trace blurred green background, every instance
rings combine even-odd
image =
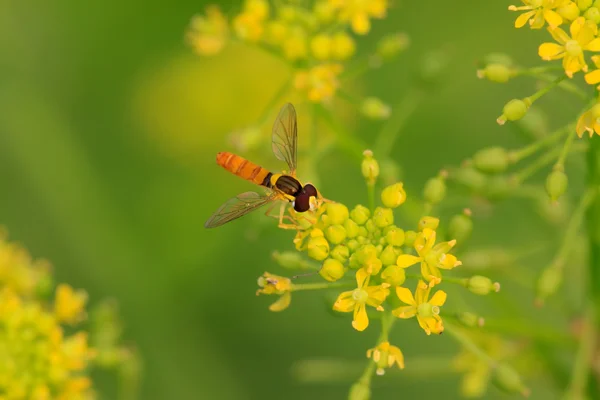
[[[291,372],[295,362],[302,359],[339,358],[364,365],[364,351],[374,345],[379,329],[353,332],[348,318],[333,318],[319,293],[295,293],[290,309],[278,314],[266,310],[273,298],[255,297],[256,279],[262,272],[285,273],[272,262],[271,251],[291,249],[293,233],[279,230],[260,213],[215,230],[205,230],[202,223],[225,200],[252,187],[222,170],[213,162],[217,151],[232,150],[226,135],[256,119],[285,75],[285,67],[265,54],[236,46],[213,58],[196,57],[182,39],[191,16],[204,10],[207,1],[120,1],[84,2],[71,0],[41,1],[0,0],[0,223],[8,228],[11,239],[24,243],[34,256],[51,259],[58,279],[88,290],[93,302],[109,296],[117,299],[126,324],[126,338],[138,345],[144,361],[143,399],[344,399],[351,381],[316,384],[299,383]],[[416,2],[395,2],[386,20],[375,22],[371,35],[359,39],[359,54],[366,54],[383,34],[400,31],[410,34],[411,48],[401,57],[353,85],[363,94],[375,95],[394,105],[413,84],[425,54],[442,49],[449,60],[442,78],[408,122],[391,155],[404,169],[408,195],[418,195],[425,180],[447,165],[456,164],[482,146],[493,144],[516,146],[524,143],[512,127],[494,123],[507,99],[529,95],[535,84],[525,79],[499,86],[475,78],[476,62],[489,52],[507,52],[524,65],[538,65],[537,46],[545,33],[513,29],[514,13],[507,12],[508,1],[445,1],[427,0]],[[405,351],[408,369],[373,385],[375,398],[458,397],[459,376],[449,371],[449,361],[459,348],[448,336],[425,337],[415,323],[399,323],[391,339]],[[512,201],[499,207],[495,214],[477,219],[473,244],[526,248],[532,237],[540,243],[557,235],[522,202]],[[367,201],[358,163],[336,151],[320,168],[320,189],[329,197],[350,205]],[[463,300],[485,316],[519,315],[551,320],[550,312],[532,310],[532,292],[508,284],[502,295],[511,299],[511,306],[467,294]],[[539,102],[552,111],[551,124],[565,123],[575,108],[557,95]],[[381,124],[354,118],[349,126],[369,144]],[[533,398],[551,398],[556,389],[541,378],[527,381],[533,388]],[[430,374],[411,370],[410,361],[433,356],[441,360]],[[282,167],[273,156],[255,160],[272,169]],[[236,10],[240,4],[220,1],[223,10]],[[102,378],[101,388],[115,386],[110,378]],[[488,398],[503,396],[493,387]],[[308,128],[300,124],[300,136]]]

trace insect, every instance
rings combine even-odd
[[[221,152],[217,154],[216,160],[218,164],[230,172],[244,179],[268,189],[268,193],[263,195],[255,192],[246,192],[232,198],[223,204],[205,223],[205,228],[213,228],[224,224],[247,214],[267,204],[282,200],[292,203],[294,210],[301,213],[311,209],[311,203],[318,199],[318,190],[311,184],[302,185],[296,178],[297,156],[297,116],[293,104],[287,103],[280,111],[272,129],[272,151],[278,159],[287,163],[289,173],[274,173],[238,155],[228,152]],[[284,214],[284,206],[282,205],[279,216],[279,226],[285,228],[295,228],[295,226],[283,224]],[[273,206],[265,213],[268,215]]]

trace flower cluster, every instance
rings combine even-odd
[[[297,232],[293,241],[296,251],[307,254],[309,261],[296,253],[276,253],[275,258],[283,267],[294,269],[316,269],[326,283],[293,283],[292,279],[267,273],[260,277],[258,294],[275,294],[281,297],[269,308],[273,311],[281,311],[290,305],[292,292],[307,290],[347,287],[351,290],[339,292],[332,309],[341,313],[352,313],[352,327],[359,332],[369,328],[369,310],[384,312],[385,318],[398,319],[415,319],[427,335],[443,333],[444,325],[441,315],[441,308],[446,301],[446,292],[437,288],[445,279],[442,271],[449,271],[462,264],[451,252],[457,240],[441,241],[437,239],[440,219],[430,216],[423,216],[418,222],[415,230],[406,230],[396,224],[394,211],[408,199],[403,184],[399,182],[384,188],[381,192],[381,206],[369,208],[360,204],[350,209],[344,204],[322,199],[314,211],[301,214],[291,211],[291,215],[297,226]],[[404,358],[399,348],[391,345],[385,336],[376,347],[366,354],[378,364],[378,373],[382,374],[385,368],[395,365],[404,368]],[[474,293],[485,294],[498,290],[498,285],[487,278],[476,276],[462,279],[448,278],[449,282],[461,284]],[[363,165],[363,174],[368,184],[374,183],[378,175],[379,167],[371,152],[366,150]],[[418,266],[419,273],[410,273],[414,266]],[[414,284],[406,284],[407,279],[414,279]]]
[[[98,356],[105,353],[90,346],[90,341],[95,341],[94,337],[109,329],[111,325],[104,325],[88,331],[81,325],[87,316],[86,312],[87,294],[81,290],[75,290],[67,284],[59,284],[54,290],[49,263],[43,260],[32,260],[28,253],[19,245],[8,242],[0,235],[0,359],[0,399],[76,399],[91,399],[95,397],[90,376],[90,368],[97,363]],[[118,348],[118,343],[113,343],[112,349]]]

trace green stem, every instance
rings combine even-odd
[[[548,165],[552,164],[555,159],[560,156],[563,151],[563,148],[557,148],[548,152],[541,156],[532,163],[518,172],[513,175],[513,178],[518,185],[523,182],[542,169]],[[580,152],[586,150],[587,147],[585,143],[578,143],[571,147],[568,151],[571,152]]]
[[[375,185],[373,184],[367,183],[368,199],[369,204],[369,208],[371,212],[371,214],[374,212],[375,208]]]
[[[594,323],[596,327],[600,327],[600,230],[600,196],[597,196],[588,210],[587,216],[590,250],[588,280],[592,303],[596,313]],[[588,153],[588,161],[589,175],[588,177],[589,187],[593,189],[600,187],[600,139],[595,137],[590,140],[590,147]]]
[[[537,67],[539,68],[534,68],[517,72],[514,76],[531,76],[543,81],[552,83],[557,79],[554,75],[542,73],[544,67]],[[558,87],[579,97],[584,100],[588,100],[589,96],[588,94],[576,85],[568,81],[563,81],[558,84]],[[546,69],[547,70],[554,69],[554,67]],[[561,71],[564,68],[560,67]]]
[[[580,340],[580,345],[576,357],[570,384],[568,386],[566,398],[581,399],[585,398],[586,394],[591,365],[593,361],[597,332],[594,325],[594,305],[590,304],[586,313],[583,325],[583,331]]]
[[[567,126],[560,129],[549,135],[545,136],[537,141],[518,150],[515,150],[510,153],[510,157],[512,162],[516,163],[528,157],[536,152],[542,148],[552,145],[567,133],[574,130],[574,126],[575,125],[571,124]]]
[[[299,284],[294,284],[290,287],[292,292],[298,291],[319,290],[337,288],[349,288],[357,285],[355,281],[347,281],[345,282],[331,282]]]
[[[558,159],[554,167],[556,169],[564,169],[564,164],[567,156],[570,150],[574,140],[576,136],[576,133],[573,126],[573,128],[569,130],[571,131],[564,144],[562,150]]]
[[[540,98],[549,92],[555,87],[560,84],[563,80],[567,78],[566,74],[561,76],[555,79],[548,85],[532,95],[527,98],[531,103],[532,104]]]
[[[445,332],[447,332],[464,347],[479,358],[487,363],[492,368],[496,366],[497,362],[491,357],[476,345],[471,339],[460,330],[445,321]]]
[[[412,87],[400,102],[392,108],[392,112],[391,116],[378,135],[374,148],[374,154],[382,159],[387,157],[390,153],[399,134],[410,117],[418,108],[425,97],[425,93],[420,87]]]

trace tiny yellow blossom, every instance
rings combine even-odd
[[[309,70],[297,72],[295,77],[294,84],[295,88],[300,91],[305,92],[309,100],[314,103],[326,102],[332,99],[336,92],[339,86],[338,77],[343,68],[340,64],[322,64],[316,66]]]
[[[339,32],[333,35],[332,40],[331,50],[333,58],[341,61],[349,59],[354,54],[356,50],[356,46],[353,38],[348,34],[344,32]]]
[[[278,311],[282,311],[288,307],[291,301],[291,288],[292,290],[291,280],[288,278],[275,275],[265,272],[258,280],[258,285],[262,288],[256,291],[256,295],[265,294],[269,295],[274,294],[280,295],[280,298],[274,303],[269,306],[269,310],[276,312]]]
[[[265,28],[266,21],[270,14],[269,3],[265,0],[246,0],[244,4],[244,8],[242,12],[235,17],[233,21],[233,28],[239,38],[252,42],[257,42],[262,38]]]
[[[84,317],[84,308],[87,301],[87,293],[82,290],[75,292],[71,286],[64,284],[60,284],[56,290],[56,294],[54,308],[57,319],[61,322],[64,322],[70,324],[74,324],[81,321]]]
[[[431,289],[424,281],[419,280],[414,297],[410,290],[400,286],[396,288],[396,293],[399,299],[409,306],[402,306],[391,311],[396,317],[406,319],[416,316],[420,326],[429,336],[431,333],[440,334],[444,329],[441,317],[439,316],[440,308],[446,302],[446,292],[439,290],[429,299]]]
[[[378,346],[367,351],[367,358],[372,358],[377,366],[376,374],[380,375],[384,375],[385,369],[397,365],[401,369],[405,369],[403,352],[398,347],[391,345],[387,341],[379,344]]]
[[[365,330],[368,326],[369,322],[366,310],[366,305],[374,307],[379,311],[384,311],[381,305],[389,294],[389,284],[385,283],[377,286],[368,286],[370,275],[361,268],[356,273],[357,289],[341,293],[334,304],[333,309],[340,312],[354,312],[352,325],[356,330],[361,331]]]
[[[594,132],[600,135],[600,102],[581,115],[577,123],[576,128],[577,136],[582,137],[583,133],[587,131],[589,133],[590,137],[593,136]]]
[[[599,55],[595,55],[591,57],[591,58],[596,68],[595,70],[588,73],[584,76],[586,83],[593,85],[600,83],[600,57]],[[597,89],[600,90],[600,86],[598,86]]]
[[[376,18],[380,19],[385,17],[388,5],[387,0],[329,0],[329,4],[335,8],[339,12],[338,17],[341,22],[349,22],[354,32],[361,35],[367,34],[370,30],[370,18]]]
[[[560,14],[553,10],[570,4],[573,2],[569,0],[521,0],[526,5],[518,7],[514,5],[509,6],[509,11],[526,11],[517,17],[515,24],[515,28],[522,28],[528,21],[531,29],[541,29],[546,21],[550,27],[557,27],[563,23],[563,19]]]
[[[436,236],[436,232],[432,229],[426,228],[419,232],[413,246],[419,255],[417,256],[405,254],[398,256],[397,265],[403,268],[406,268],[418,262],[421,262],[421,271],[422,275],[429,283],[431,287],[441,282],[442,278],[440,269],[452,269],[463,264],[453,255],[448,253],[457,242],[454,240],[435,244]]]
[[[310,44],[312,55],[318,60],[326,60],[330,59],[333,45],[332,39],[330,35],[324,34],[320,34],[313,37]]]
[[[541,58],[545,60],[552,60],[563,59],[563,67],[567,76],[571,78],[573,74],[581,70],[587,72],[588,68],[584,58],[584,51],[600,51],[600,38],[595,37],[598,32],[598,28],[596,24],[590,21],[586,21],[584,17],[578,17],[570,26],[570,36],[563,30],[559,28],[548,28],[553,37],[558,43],[544,43],[540,45],[538,52]]]
[[[217,6],[210,6],[206,8],[206,16],[199,15],[192,18],[186,37],[187,41],[199,55],[213,55],[219,53],[226,44],[228,36],[228,24],[226,19]]]

